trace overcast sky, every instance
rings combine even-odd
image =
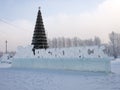
[[[101,38],[102,42],[109,42],[108,35],[110,33],[113,31],[118,32],[120,33],[120,0],[0,0],[0,50],[5,51],[5,40],[8,40],[8,49],[11,50],[15,50],[17,46],[21,45],[23,46],[30,45],[31,43],[35,23],[38,10],[38,7],[41,6],[41,9],[44,23],[46,31],[48,38],[59,37],[63,37],[61,36],[73,38],[74,37],[78,37],[82,39],[94,38],[94,36],[98,36]]]

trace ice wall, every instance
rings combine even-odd
[[[49,59],[51,58],[47,59],[48,58],[44,59],[38,59],[32,58],[26,59],[21,58],[17,59],[14,59],[12,65],[13,68],[29,68],[40,69],[44,68],[42,69],[55,69],[68,70],[72,70],[87,71],[102,72],[110,72],[111,68],[110,67],[110,60],[109,60],[106,58],[103,59],[97,58],[92,59],[88,58],[90,59],[85,58],[87,59],[83,58],[85,59],[71,58],[65,58]]]
[[[106,72],[110,72],[110,59],[104,52],[104,47],[93,46],[91,47],[78,47],[64,48],[60,48],[46,49],[39,49],[35,50],[35,55],[33,55],[32,48],[32,46],[28,46],[26,47],[18,47],[17,52],[14,58],[13,57],[12,67],[15,68],[38,68],[55,69],[72,70],[89,71],[97,71]]]

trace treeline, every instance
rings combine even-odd
[[[107,45],[106,43],[106,50],[108,55],[113,56],[114,56],[114,58],[120,57],[120,33],[117,33],[113,32],[109,34],[109,37],[110,41]]]
[[[114,58],[118,58],[116,57],[120,56],[120,34],[118,33],[113,32],[109,34],[109,43],[103,44],[102,42],[101,44],[101,39],[99,37],[95,36],[94,39],[91,39],[83,40],[77,37],[71,38],[60,37],[58,38],[48,39],[49,48],[57,48],[72,47],[87,46],[96,46],[94,45],[99,46],[104,45],[105,47],[105,51],[109,56],[113,56]]]
[[[94,37],[94,39],[91,39],[83,40],[77,37],[72,38],[68,38],[60,37],[59,38],[55,38],[51,39],[48,40],[49,48],[58,48],[71,47],[85,46],[92,46],[97,45],[101,45],[101,41],[99,37]]]

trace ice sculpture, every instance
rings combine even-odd
[[[110,72],[111,68],[110,67],[110,58],[103,52],[104,48],[104,47],[93,46],[91,47],[77,47],[67,48],[63,48],[45,49],[40,49],[35,51],[35,55],[33,55],[32,48],[32,46],[27,46],[29,47],[19,47],[15,56],[13,59],[12,67],[15,68],[38,68],[51,69],[55,69],[72,70],[89,71],[93,71]]]

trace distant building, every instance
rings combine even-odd
[[[32,42],[33,48],[33,53],[35,49],[44,49],[48,48],[47,38],[46,35],[44,26],[42,17],[41,12],[39,7],[37,18],[36,21],[36,23],[33,36]]]

